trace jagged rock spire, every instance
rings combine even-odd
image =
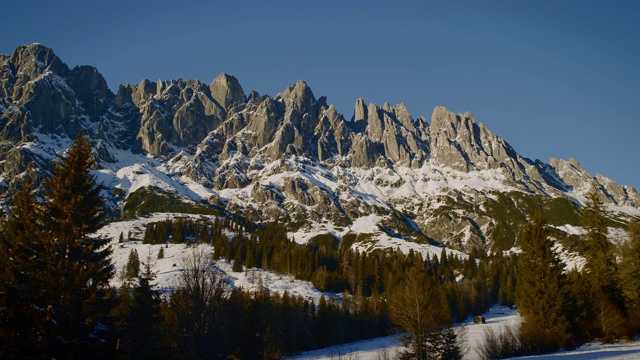
[[[241,104],[246,102],[246,96],[238,80],[232,75],[222,73],[217,77],[216,77],[210,85],[211,96],[226,110],[228,110],[235,104]]]

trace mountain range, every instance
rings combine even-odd
[[[602,175],[591,175],[575,160],[551,159],[548,163],[524,157],[470,113],[455,113],[443,107],[435,107],[430,119],[413,117],[404,104],[367,104],[363,98],[356,101],[353,118],[347,119],[322,97],[317,98],[306,83],[300,80],[275,96],[247,93],[234,76],[222,73],[208,85],[192,78],[120,85],[115,95],[97,69],[91,66],[68,67],[51,49],[39,44],[18,47],[12,55],[0,55],[0,192],[3,206],[27,178],[39,184],[78,134],[88,134],[94,147],[95,175],[104,187],[110,218],[131,218],[157,211],[203,213],[212,211],[238,215],[259,222],[275,221],[286,224],[291,238],[301,243],[318,234],[329,233],[339,238],[351,233],[357,236],[354,246],[364,249],[444,245],[467,253],[477,247],[504,251],[513,247],[529,215],[541,210],[565,248],[579,251],[580,215],[587,193],[595,190],[605,202],[611,231],[624,228],[629,218],[640,217],[640,195],[632,187],[620,185]]]

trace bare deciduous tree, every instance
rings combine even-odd
[[[182,260],[182,271],[175,293],[171,295],[165,314],[167,339],[171,346],[178,349],[186,357],[195,359],[208,358],[225,358],[228,354],[227,349],[231,349],[229,336],[233,334],[232,328],[225,328],[230,323],[224,309],[231,291],[230,287],[224,275],[210,264],[211,254],[204,246],[195,246],[189,250]]]

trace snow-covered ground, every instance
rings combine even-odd
[[[416,253],[420,253],[424,257],[439,257],[442,252],[442,247],[426,244],[421,244],[406,240],[400,237],[393,237],[380,230],[380,215],[368,215],[356,219],[351,226],[345,227],[337,229],[331,222],[313,223],[309,226],[287,234],[291,238],[300,244],[305,244],[312,238],[317,235],[330,233],[341,238],[348,233],[355,234],[369,234],[368,241],[354,243],[351,248],[360,252],[368,252],[378,249],[383,249],[400,250],[406,255],[412,250]],[[468,255],[462,252],[452,249],[447,248],[447,254],[455,256],[462,259],[467,259]]]
[[[170,291],[177,286],[181,274],[183,259],[188,256],[193,246],[182,244],[151,245],[142,243],[146,224],[173,218],[178,214],[155,214],[149,217],[128,221],[110,223],[101,229],[97,234],[112,239],[111,245],[113,250],[112,258],[116,269],[116,274],[111,281],[111,286],[120,287],[122,283],[124,270],[131,252],[135,249],[141,262],[146,262],[148,257],[152,265],[152,269],[156,276],[154,283],[154,288],[164,291]],[[254,268],[239,272],[232,271],[232,263],[228,263],[224,260],[218,260],[213,265],[228,275],[231,285],[249,291],[256,290],[260,283],[272,292],[283,294],[286,290],[292,296],[300,296],[317,304],[322,296],[338,298],[338,294],[330,293],[323,293],[315,288],[310,282],[299,280],[291,276]],[[190,217],[197,219],[204,217],[213,221],[213,216],[179,214],[183,217]],[[130,235],[135,240],[118,243],[119,236],[122,232],[125,239]],[[164,258],[158,259],[158,253],[164,246]],[[214,251],[211,245],[198,245],[205,247],[205,251]]]
[[[148,256],[151,261],[153,270],[156,274],[156,289],[169,290],[175,286],[180,274],[182,259],[188,254],[189,246],[182,244],[152,245],[141,243],[148,223],[177,218],[203,219],[213,222],[216,217],[211,215],[197,215],[170,213],[156,213],[147,217],[126,221],[113,222],[108,224],[98,231],[97,235],[112,238],[113,259],[116,269],[116,275],[110,283],[114,286],[120,286],[123,280],[122,275],[130,253],[134,248],[137,252],[140,260],[145,263]],[[286,290],[290,295],[301,296],[307,299],[312,299],[317,303],[323,294],[314,288],[311,283],[298,280],[291,276],[273,273],[265,270],[256,269],[240,272],[231,271],[232,266],[225,261],[217,261],[214,265],[227,274],[235,286],[254,291],[260,280],[270,291],[282,293]],[[399,249],[406,253],[411,249],[424,255],[439,256],[443,248],[425,244],[419,244],[392,238],[385,235],[379,235],[378,243],[368,245],[371,247],[384,247],[383,244],[394,249]],[[355,233],[368,232],[371,226],[376,227],[377,219],[374,215],[358,219],[349,230]],[[448,249],[448,253],[464,258],[468,256],[457,251]],[[159,249],[164,246],[164,259],[157,259]],[[360,244],[353,245],[361,251],[369,249]],[[123,234],[124,242],[118,244],[119,234]],[[336,297],[338,295],[328,293],[324,296]],[[315,235],[323,232],[318,231]]]
[[[396,335],[366,341],[362,341],[304,353],[288,358],[301,360],[306,359],[356,359],[360,360],[375,359],[383,359],[384,352],[392,359],[401,351],[400,336]],[[640,341],[612,344],[589,343],[575,350],[569,351],[562,351],[552,354],[522,357],[524,359],[534,359],[557,360],[563,359],[576,360],[599,359],[633,360],[640,359]],[[481,359],[475,349],[482,343],[485,330],[491,328],[500,331],[505,326],[518,325],[520,318],[516,310],[500,306],[494,306],[489,312],[483,315],[486,320],[486,324],[473,324],[471,319],[459,326],[465,328],[462,332],[466,338],[464,347],[466,351],[464,358],[468,360],[474,360]]]
[[[110,283],[119,288],[122,280],[122,272],[127,262],[131,250],[136,249],[140,260],[146,263],[148,255],[156,275],[155,288],[165,291],[171,291],[177,284],[181,269],[182,259],[190,252],[190,246],[183,244],[153,245],[141,244],[146,224],[178,216],[198,218],[207,217],[213,221],[213,216],[174,214],[155,214],[150,217],[108,224],[97,233],[112,239],[113,260],[117,273]],[[287,293],[318,302],[321,296],[339,298],[338,294],[320,292],[309,282],[298,280],[291,276],[258,269],[251,269],[241,272],[232,272],[232,265],[221,259],[213,264],[228,275],[233,286],[252,291],[261,283],[272,292]],[[392,358],[401,351],[400,336],[391,336],[308,352],[290,358],[293,359],[330,359],[334,358],[365,359],[382,358],[384,351]],[[608,344],[590,343],[572,351],[562,351],[554,354],[526,357],[528,359],[636,359],[640,360],[640,341],[619,344]],[[516,311],[506,307],[494,306],[485,316],[486,324],[481,325],[472,323],[471,319],[461,325],[465,339],[466,359],[471,360],[481,359],[475,350],[482,341],[485,330],[491,328],[499,330],[506,325],[517,325],[520,319]],[[117,242],[122,232],[126,240],[130,233],[134,241]],[[164,246],[164,259],[157,259],[158,251]],[[204,245],[207,251],[214,250],[208,245]]]

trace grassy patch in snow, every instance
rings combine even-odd
[[[152,187],[144,187],[137,190],[128,196],[122,208],[122,217],[125,219],[131,219],[138,215],[144,216],[153,213],[164,212],[192,214],[214,215],[218,215],[220,211],[204,205],[191,202],[186,202],[172,194],[158,188]]]

